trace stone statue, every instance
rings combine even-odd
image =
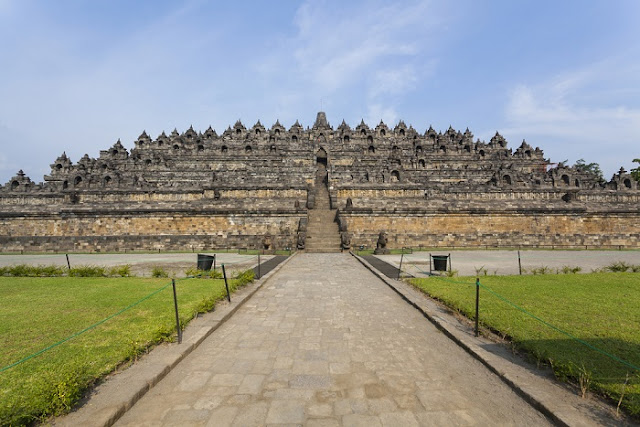
[[[385,246],[387,246],[388,239],[387,234],[385,231],[381,231],[379,234],[374,254],[378,255],[383,254],[390,254],[390,253],[389,249]]]
[[[305,249],[306,233],[307,232],[299,232],[297,235],[297,245],[296,245],[299,250]]]
[[[353,208],[353,203],[351,198],[347,198],[345,210],[347,211],[351,211]]]
[[[344,250],[350,250],[351,248],[351,237],[349,233],[347,232],[341,232],[341,249]]]
[[[264,237],[262,241],[263,247],[263,249],[268,250],[270,250],[272,246],[272,238],[270,234],[268,232]]]

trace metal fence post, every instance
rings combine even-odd
[[[262,278],[261,277],[261,265],[260,252],[258,255],[258,279]]]
[[[214,254],[213,257],[213,269],[215,273],[216,267],[216,254]]]
[[[229,290],[227,278],[226,273],[225,266],[226,265],[222,264],[222,268],[225,285],[226,289],[228,302],[231,302]]]
[[[180,344],[182,340],[182,333],[180,325],[178,309],[177,297],[176,290],[175,279],[172,279],[172,283],[174,302],[175,313],[176,321],[176,325],[178,337],[178,343]]]
[[[66,255],[66,259],[69,271],[71,269],[70,262],[68,254],[64,254]]]
[[[478,277],[476,280],[476,292],[475,313],[475,336],[478,337],[479,335],[479,298],[480,282]]]
[[[520,250],[518,250],[518,258],[519,270],[519,274],[522,275],[522,271],[521,260]]]
[[[400,279],[402,270],[402,266],[404,253],[404,247],[402,250],[400,263],[399,267],[398,276],[398,280]]]

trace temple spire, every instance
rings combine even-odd
[[[315,122],[313,126],[313,129],[325,128],[329,128],[330,127],[326,117],[326,113],[321,111],[317,113],[317,117]]]

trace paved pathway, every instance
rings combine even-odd
[[[214,333],[122,417],[116,425],[266,425],[273,424],[396,426],[427,425],[547,425],[548,421],[516,395],[495,376],[439,332],[424,318],[348,254],[302,254],[293,259],[220,329]]]

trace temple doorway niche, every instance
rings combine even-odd
[[[328,165],[327,158],[327,152],[322,148],[320,148],[316,153],[316,163],[319,170],[326,170]]]

